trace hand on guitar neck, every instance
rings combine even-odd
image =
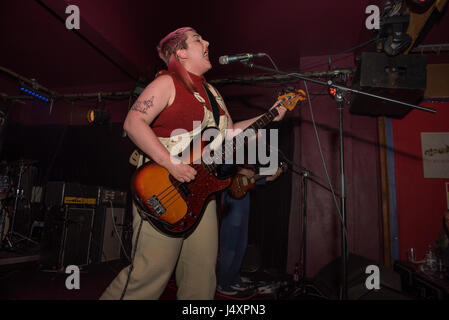
[[[267,181],[271,182],[275,180],[286,170],[287,166],[285,163],[280,163],[280,164],[276,173],[270,176],[255,174],[253,170],[244,168],[241,168],[233,178],[231,184],[227,190],[228,194],[235,199],[240,199],[244,197],[247,193],[249,191],[255,188],[257,181],[265,177]]]
[[[283,173],[286,168],[287,167],[283,165],[285,164],[281,164],[278,168],[278,169],[275,174],[272,175],[267,177],[266,180],[266,181],[271,182],[275,180]]]
[[[238,174],[243,175],[251,179],[252,178],[255,176],[255,172],[251,169],[244,168],[240,168],[237,173]]]
[[[283,106],[281,102],[281,101],[278,100],[270,109],[277,108],[278,115],[272,120],[275,121],[279,121],[283,119],[287,111],[286,107]]]

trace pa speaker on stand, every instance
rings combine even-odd
[[[425,56],[419,55],[399,55],[394,57],[390,57],[382,53],[364,52],[357,64],[357,70],[354,78],[352,82],[352,88],[358,90],[413,104],[419,103],[423,98],[426,87],[426,71],[427,61]],[[374,116],[385,116],[400,119],[404,118],[412,109],[411,107],[399,104],[386,100],[380,100],[364,95],[354,93],[351,97],[350,113],[358,115]]]

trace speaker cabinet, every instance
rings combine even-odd
[[[121,259],[121,246],[120,244],[122,240],[125,212],[125,208],[102,207],[97,208],[92,236],[91,253],[90,258],[92,263],[98,263]]]
[[[358,64],[356,73],[352,83],[352,88],[358,90],[388,98],[412,104],[418,104],[423,97],[426,87],[426,68],[427,64],[425,56],[417,55],[400,55],[392,57],[379,53],[366,52],[362,54],[361,59]],[[410,112],[412,108],[407,106],[359,94],[352,93],[351,98],[350,112],[353,114],[372,116],[385,116],[395,118],[402,118]]]
[[[55,269],[61,269],[69,265],[83,266],[89,264],[89,258],[91,242],[91,234],[95,212],[95,208],[83,208],[67,206],[53,206],[47,213],[45,221],[43,238],[42,243],[41,262],[46,266]]]

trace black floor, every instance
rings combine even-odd
[[[38,245],[27,244],[23,243],[10,248],[3,247],[0,251],[0,300],[97,300],[112,280],[128,263],[126,259],[117,260],[83,266],[80,271],[80,288],[69,290],[66,286],[66,279],[70,276],[62,267],[58,270],[54,267],[43,265]],[[217,293],[215,300],[264,300],[297,299],[299,295],[294,289],[290,280],[290,276],[271,270],[258,269],[251,272],[247,272],[243,274],[252,280],[254,285],[253,289],[233,296],[228,296]],[[160,300],[171,300],[176,299],[176,285],[173,278],[168,284]]]
[[[80,288],[69,290],[66,286],[66,280],[70,275],[62,267],[58,270],[53,266],[44,265],[39,246],[22,242],[11,248],[3,246],[0,252],[0,300],[98,300],[102,293],[119,272],[129,264],[126,259],[122,259],[82,266],[80,272]],[[319,278],[312,282],[305,282],[305,287],[295,287],[290,276],[275,270],[271,270],[258,267],[250,271],[246,270],[241,274],[252,280],[253,289],[231,296],[227,296],[217,292],[214,300],[231,300],[235,301],[258,300],[332,300],[331,296],[320,283]],[[402,300],[410,298],[401,292],[385,289],[377,291],[367,291],[360,294],[358,300]],[[177,290],[175,280],[171,279],[159,300],[175,300]]]

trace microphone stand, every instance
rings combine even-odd
[[[326,82],[305,77],[297,73],[290,73],[254,64],[251,59],[239,60],[245,66],[283,75],[292,76],[301,80],[310,82],[336,89],[336,93],[334,97],[337,103],[337,107],[339,114],[339,134],[340,146],[339,150],[340,156],[340,182],[341,186],[340,207],[342,221],[341,222],[341,249],[342,261],[341,272],[342,281],[340,289],[340,300],[347,300],[348,298],[347,278],[348,256],[348,248],[346,235],[346,195],[344,167],[343,122],[343,93],[351,92],[368,96],[378,99],[404,105],[427,112],[436,113],[436,110],[415,105],[381,96],[335,84],[330,79]]]
[[[300,174],[303,178],[303,225],[302,229],[303,237],[302,266],[303,264],[302,272],[302,276],[299,282],[298,286],[293,293],[293,296],[297,296],[298,294],[304,296],[315,296],[320,298],[324,298],[324,296],[312,282],[306,278],[307,262],[307,193],[307,186],[310,174],[313,176],[313,173],[305,168],[300,167],[302,171]],[[313,288],[318,295],[308,292],[308,288]]]

